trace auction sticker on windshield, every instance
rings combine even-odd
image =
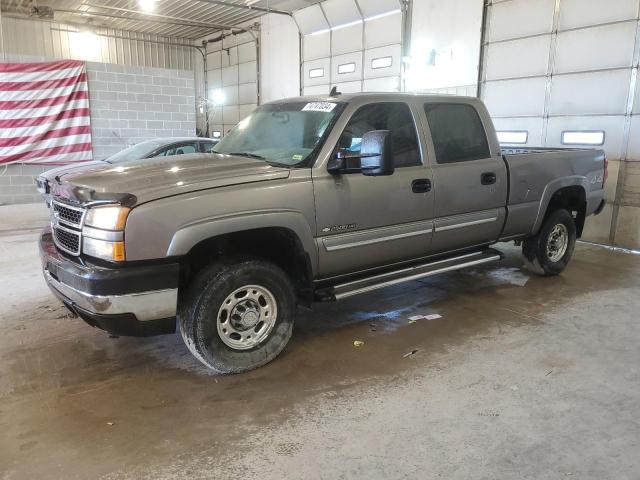
[[[302,111],[310,111],[331,112],[335,108],[336,104],[328,102],[312,102],[306,104],[302,109]]]

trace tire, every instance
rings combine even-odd
[[[574,219],[566,209],[558,209],[550,213],[545,219],[538,233],[524,241],[522,249],[526,268],[533,273],[544,276],[551,276],[560,274],[566,267],[572,256],[576,239],[576,229]]]
[[[282,352],[292,335],[296,309],[296,300],[292,284],[286,273],[274,264],[256,258],[241,258],[233,260],[217,262],[199,272],[190,284],[180,306],[178,315],[180,332],[186,345],[194,356],[210,369],[223,374],[239,373],[257,368],[271,361]]]

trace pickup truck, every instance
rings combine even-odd
[[[313,302],[338,300],[402,282],[499,260],[502,254],[490,245],[510,240],[522,244],[525,265],[540,275],[557,275],[567,266],[587,216],[602,211],[607,167],[604,151],[589,149],[501,149],[485,105],[476,98],[386,93],[293,98],[265,104],[244,119],[217,144],[212,153],[153,158],[67,175],[52,184],[51,225],[41,234],[40,247],[44,276],[53,293],[86,322],[116,335],[152,335],[179,331],[189,349],[205,366],[225,374],[254,369],[274,359],[285,347],[292,334],[298,306],[310,307]]]

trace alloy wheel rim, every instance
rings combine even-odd
[[[235,290],[225,298],[218,312],[216,323],[219,336],[225,345],[237,350],[245,350],[253,348],[263,342],[274,327],[277,316],[277,304],[274,296],[267,288],[257,285],[246,285]]]
[[[546,252],[550,261],[557,262],[562,259],[566,252],[567,251],[569,236],[567,228],[564,224],[556,224],[549,235],[547,242]]]

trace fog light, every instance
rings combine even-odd
[[[123,241],[113,242],[86,237],[83,237],[83,253],[90,256],[110,261],[125,261],[125,247]]]

